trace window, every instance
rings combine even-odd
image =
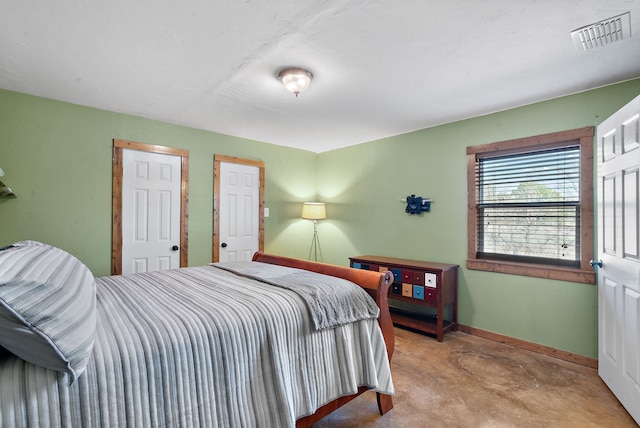
[[[467,147],[468,163],[469,209],[468,218],[469,236],[467,268],[595,284],[595,275],[589,263],[593,253],[593,127],[573,130],[471,147]]]
[[[510,259],[519,261],[579,267],[580,253],[580,198],[579,189],[580,167],[579,160],[580,146],[573,145],[567,147],[509,155],[478,158],[478,166],[476,171],[478,252],[482,258]]]

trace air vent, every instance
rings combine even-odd
[[[571,35],[575,45],[578,50],[588,50],[593,48],[600,47],[631,37],[630,18],[630,11],[626,13],[603,20],[599,22],[582,27],[572,31]]]

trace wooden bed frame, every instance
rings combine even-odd
[[[393,354],[395,342],[395,336],[387,299],[389,288],[393,281],[393,275],[389,272],[378,272],[355,269],[339,266],[284,257],[257,252],[252,256],[254,261],[302,269],[342,278],[358,284],[373,297],[380,309],[379,323],[386,345],[389,361]],[[360,387],[357,393],[349,396],[341,397],[321,407],[313,414],[297,420],[296,427],[309,427],[314,423],[352,400],[369,389],[365,387]],[[394,407],[391,395],[377,393],[378,408],[382,416]]]

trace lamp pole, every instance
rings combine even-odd
[[[314,222],[314,232],[310,250],[308,259],[311,260],[311,255],[313,251],[315,261],[318,261],[318,251],[320,254],[320,260],[322,263],[323,259],[320,244],[317,232],[317,220],[313,220]]]

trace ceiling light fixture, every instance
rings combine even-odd
[[[307,89],[313,77],[312,73],[305,69],[296,67],[284,68],[278,75],[278,79],[282,82],[286,89],[298,96],[298,94]]]

